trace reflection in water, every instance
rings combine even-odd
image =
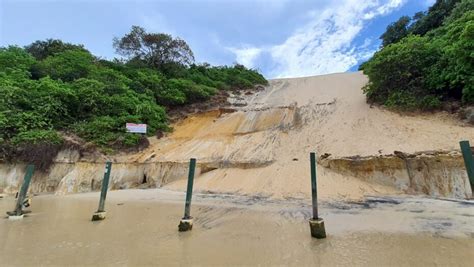
[[[471,226],[465,226],[459,235],[437,237],[433,231],[424,232],[420,225],[424,225],[422,217],[422,204],[415,213],[409,206],[389,204],[369,210],[352,206],[334,207],[325,206],[323,210],[329,235],[326,240],[317,240],[310,237],[306,216],[308,207],[298,204],[266,203],[249,205],[222,198],[209,198],[196,196],[192,212],[195,217],[195,226],[191,232],[178,233],[177,226],[183,211],[182,195],[170,194],[166,200],[151,197],[147,200],[125,198],[118,192],[112,191],[106,207],[108,218],[100,222],[90,222],[91,214],[96,210],[98,193],[63,197],[43,196],[34,198],[32,207],[33,212],[29,217],[19,221],[0,220],[0,265],[163,265],[324,265],[328,266],[339,265],[468,265],[474,261],[474,243]],[[444,224],[462,225],[472,220],[473,207],[451,209],[453,214],[466,215],[466,222],[445,220]],[[397,210],[407,219],[395,222],[401,226],[399,231],[390,223],[377,225],[385,219],[390,220],[390,209]],[[0,212],[11,209],[14,199],[0,199]],[[153,195],[157,192],[152,190],[134,190],[133,194]],[[404,223],[417,231],[408,231]]]

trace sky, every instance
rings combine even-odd
[[[357,66],[369,58],[380,46],[379,37],[390,23],[405,15],[412,15],[417,12],[426,10],[436,0],[200,0],[163,0],[159,1],[145,0],[0,0],[0,46],[16,45],[24,46],[38,40],[53,38],[76,44],[82,44],[95,55],[104,58],[111,59],[118,56],[112,46],[112,38],[122,36],[129,32],[132,25],[142,26],[149,32],[163,32],[184,39],[193,50],[197,63],[209,63],[213,65],[229,65],[238,63],[260,71],[266,78],[299,77],[357,70]]]

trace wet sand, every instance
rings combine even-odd
[[[310,215],[309,201],[304,199],[274,200],[260,197],[204,194],[195,195],[191,212],[195,219],[194,229],[190,232],[180,233],[176,229],[184,209],[184,194],[175,191],[158,190],[126,190],[109,192],[106,208],[108,215],[106,220],[99,222],[90,222],[91,215],[97,208],[99,192],[58,197],[50,195],[33,198],[32,214],[20,221],[0,220],[0,266],[125,265],[135,266],[140,265],[271,265],[328,266],[343,265],[372,266],[403,265],[430,266],[435,265],[470,266],[474,260],[474,203],[465,201],[447,201],[406,196],[369,198],[362,202],[322,202],[320,211],[325,220],[328,239],[317,240],[310,237],[307,220]],[[14,198],[0,199],[0,210],[3,214],[14,206]]]

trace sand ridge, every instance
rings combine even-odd
[[[128,160],[136,162],[184,162],[195,156],[200,163],[218,162],[220,167],[197,176],[195,189],[203,191],[211,191],[231,193],[269,195],[275,197],[309,197],[309,152],[315,152],[319,154],[329,153],[335,156],[376,155],[391,153],[395,150],[411,153],[416,151],[457,149],[458,141],[464,139],[474,139],[474,128],[466,125],[444,112],[411,116],[399,114],[367,104],[361,88],[367,83],[367,78],[361,72],[354,72],[310,77],[272,80],[266,89],[253,95],[245,96],[246,106],[229,113],[214,111],[192,116],[174,125],[174,132],[160,140],[152,139],[150,148],[143,152],[133,156]],[[392,194],[400,191],[395,188],[370,183],[353,177],[342,176],[318,166],[318,174],[321,198],[359,198],[367,194]],[[167,188],[184,191],[186,182],[184,178],[165,186]]]

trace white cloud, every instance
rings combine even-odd
[[[387,3],[383,4],[375,9],[375,10],[369,12],[364,15],[364,19],[371,19],[375,17],[380,15],[384,15],[391,12],[392,11],[403,4],[404,2],[404,0],[389,0]]]
[[[271,45],[264,47],[245,47],[241,49],[230,49],[236,55],[237,61],[249,67],[254,67],[255,61],[262,53],[270,53],[275,68],[269,71],[270,77],[297,77],[347,71],[361,60],[367,59],[374,51],[369,49],[368,39],[360,46],[355,46],[353,42],[363,28],[367,21],[376,17],[387,14],[404,4],[405,0],[368,0],[364,1],[354,0],[342,0],[319,12],[314,10],[308,12],[310,20],[307,24],[298,29],[281,44]]]
[[[252,47],[236,48],[228,47],[227,49],[235,54],[237,63],[241,64],[249,68],[251,68],[255,67],[254,64],[254,60],[259,56],[263,49],[259,48]]]

